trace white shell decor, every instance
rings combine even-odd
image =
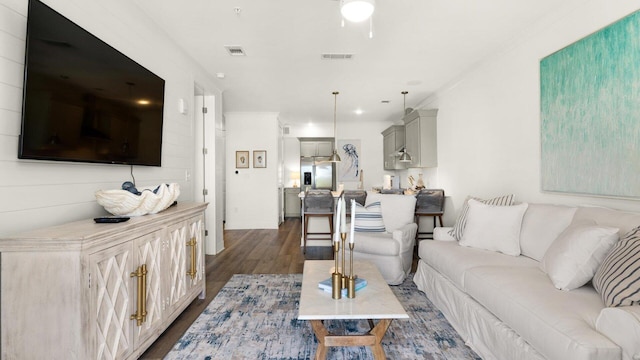
[[[143,187],[139,188],[140,196],[125,190],[100,190],[95,193],[96,200],[107,211],[113,215],[120,216],[139,216],[149,214],[154,214],[166,209],[177,199],[180,193],[179,184],[175,183],[169,184],[162,184],[158,186]],[[157,193],[152,192],[158,187]]]

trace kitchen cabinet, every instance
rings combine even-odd
[[[301,217],[301,200],[299,196],[300,192],[300,188],[285,188],[285,217]]]
[[[300,157],[328,157],[332,155],[333,151],[333,142],[329,140],[311,140],[309,141],[301,139],[300,144]]]
[[[204,212],[207,205],[203,203],[181,203],[157,214],[135,217],[126,222],[114,224],[97,224],[90,219],[33,231],[0,240],[1,263],[0,288],[2,294],[1,319],[1,334],[3,358],[27,359],[32,358],[68,359],[137,359],[196,297],[205,298],[204,255]]]
[[[405,169],[406,167],[403,163],[399,162],[399,157],[398,153],[405,145],[405,129],[404,125],[394,125],[382,131],[383,139],[383,155],[384,157],[383,162],[385,170],[390,170]]]
[[[431,109],[429,110],[415,110],[405,116],[403,119],[405,126],[405,143],[406,149],[412,159],[411,163],[407,163],[407,167],[415,168],[426,167],[433,167],[437,166],[437,128],[436,124],[437,118],[437,109]]]

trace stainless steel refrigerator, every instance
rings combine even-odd
[[[300,157],[301,185],[302,190],[311,189],[323,189],[336,190],[336,185],[335,180],[336,176],[335,163],[330,162],[328,157]]]

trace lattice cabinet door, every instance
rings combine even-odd
[[[133,256],[131,243],[127,242],[93,254],[89,256],[90,274],[90,288],[91,298],[89,322],[92,326],[90,337],[90,346],[95,359],[124,359],[132,352],[134,348],[130,316],[133,310],[132,298],[133,292],[131,285],[135,283],[130,278]]]
[[[204,224],[203,217],[200,216],[193,219],[187,224],[188,232],[187,242],[192,243],[187,248],[186,254],[187,258],[187,273],[188,289],[196,287],[201,287],[204,280]],[[200,298],[204,298],[204,294],[202,294]],[[191,258],[195,256],[195,260]]]
[[[144,297],[140,294],[138,294],[137,279],[134,279],[135,284],[131,284],[134,291],[133,302],[137,308],[137,299],[141,298],[145,300],[143,322],[137,320],[133,321],[134,343],[137,347],[151,337],[157,334],[157,330],[164,321],[163,305],[162,280],[164,271],[163,266],[163,237],[164,231],[158,231],[139,238],[135,240],[134,245],[135,258],[132,271],[135,272],[140,266],[145,265],[146,274],[144,274]],[[140,312],[142,309],[135,308]]]
[[[169,265],[169,277],[166,281],[165,301],[168,313],[172,314],[174,310],[178,308],[178,306],[185,297],[187,292],[186,261],[186,248],[187,228],[186,223],[182,222],[169,228],[168,246],[166,260]]]
[[[204,288],[204,235],[203,216],[197,216],[174,226],[170,227],[169,232],[169,246],[166,260],[170,263],[170,275],[166,285],[166,301],[168,305],[170,314],[176,309],[185,301],[192,298],[189,295],[194,291],[198,291],[195,287],[200,287]]]

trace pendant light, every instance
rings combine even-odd
[[[341,158],[339,156],[337,152],[336,128],[336,123],[337,103],[337,95],[340,93],[336,91],[335,90],[332,94],[334,95],[334,149],[333,153],[329,159],[330,162],[341,162]]]
[[[407,148],[403,146],[402,150],[400,152],[401,156],[400,154],[399,162],[408,163],[412,161],[412,160],[411,156],[407,153],[406,149]],[[406,97],[407,91],[402,91],[401,94],[403,94],[404,99],[403,102],[403,116],[406,115]]]

